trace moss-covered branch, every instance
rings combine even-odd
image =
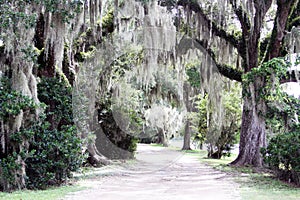
[[[218,26],[215,22],[210,19],[209,19],[207,15],[197,2],[192,0],[180,0],[176,3],[180,6],[186,7],[189,6],[190,10],[196,12],[194,13],[198,13],[203,20],[203,25],[207,27],[208,29],[212,31],[212,34],[219,37],[223,39],[236,48],[239,54],[244,58],[245,58],[245,52],[243,43],[241,39],[242,38],[238,38],[225,31],[222,27]]]
[[[242,76],[243,72],[239,70],[235,69],[234,70],[231,66],[224,64],[225,65],[217,64],[216,65],[220,73],[224,76],[232,80],[239,81],[237,82],[242,82]]]
[[[206,51],[214,62],[216,66],[218,69],[219,73],[220,73],[224,76],[232,80],[239,81],[237,82],[242,82],[242,76],[243,72],[239,70],[233,68],[229,65],[227,64],[222,64],[217,62],[216,57],[214,53],[206,44],[206,42],[199,40],[196,39],[195,41],[199,43]]]

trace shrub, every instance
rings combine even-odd
[[[296,183],[296,184],[300,185],[300,131],[292,131],[294,132],[282,133],[277,135],[271,139],[267,148],[262,150],[264,157],[265,163],[268,164],[270,168],[274,170],[279,178]]]
[[[66,182],[67,178],[71,177],[71,172],[79,169],[82,163],[85,159],[81,152],[81,142],[80,138],[76,134],[76,130],[74,126],[65,126],[60,130],[55,129],[50,131],[49,126],[46,122],[37,129],[34,137],[34,141],[31,142],[30,147],[32,154],[26,161],[27,168],[26,169],[26,173],[28,177],[27,183],[27,187],[32,189],[33,188],[45,189],[48,185],[59,185]]]
[[[85,158],[81,150],[82,143],[73,124],[72,111],[72,88],[63,77],[59,78],[49,78],[43,77],[38,85],[38,94],[39,100],[45,104],[46,108],[43,116],[41,116],[40,122],[31,128],[34,133],[32,141],[30,143],[29,149],[31,153],[29,157],[26,160],[26,170],[27,180],[26,184],[28,188],[35,188],[44,189],[50,185],[59,185],[64,183],[71,174],[72,171],[76,171],[81,165]]]

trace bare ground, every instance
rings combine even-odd
[[[79,185],[88,186],[88,189],[69,194],[64,200],[124,200],[134,199],[143,200],[184,200],[195,199],[216,200],[220,199],[225,200],[236,200],[240,199],[237,182],[236,184],[229,175],[215,170],[199,161],[196,156],[191,155],[167,148],[159,147],[155,147],[148,145],[138,145],[138,151],[136,157],[136,162],[120,166],[112,166],[100,169],[100,175],[85,179],[79,182]]]

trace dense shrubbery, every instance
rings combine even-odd
[[[3,76],[0,80],[0,119],[6,120],[10,117],[14,117],[18,115],[22,110],[25,111],[34,111],[37,105],[34,102],[30,97],[23,95],[19,92],[11,89],[11,84],[9,79]]]
[[[66,126],[61,128],[61,130],[53,129],[55,130],[49,130],[49,124],[45,123],[43,125],[38,127],[35,131],[34,139],[30,145],[31,155],[26,161],[27,168],[26,169],[26,173],[28,177],[27,184],[27,188],[36,188],[43,189],[50,185],[59,185],[65,182],[67,178],[71,176],[71,172],[78,170],[82,163],[84,159],[84,157],[81,152],[81,142],[80,138],[76,136],[76,131],[75,127],[71,126]]]
[[[72,119],[72,88],[68,85],[67,80],[62,78],[42,78],[40,83],[38,85],[38,96],[41,101],[46,104],[45,114],[40,125],[35,127],[35,132],[33,140],[30,144],[30,150],[32,154],[26,161],[27,166],[26,171],[28,177],[27,186],[30,188],[44,188],[50,185],[58,185],[64,183],[67,178],[70,177],[72,171],[78,170],[84,160],[84,156],[82,154],[81,146],[82,142],[78,135]]]
[[[279,178],[296,183],[296,184],[300,185],[300,134],[299,129],[298,131],[279,134],[272,138],[269,143],[268,147],[262,151],[266,162],[277,174]]]

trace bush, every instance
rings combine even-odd
[[[295,131],[293,132],[283,133],[279,134],[271,139],[267,148],[262,150],[264,157],[265,163],[269,165],[270,168],[274,170],[277,174],[279,178],[296,183],[298,185],[300,185],[300,131]]]
[[[26,169],[26,173],[28,177],[27,183],[27,187],[32,189],[33,188],[45,189],[48,185],[59,185],[66,182],[67,178],[71,177],[71,172],[79,169],[82,163],[85,159],[81,152],[81,142],[80,138],[76,134],[76,128],[73,126],[65,126],[60,130],[55,129],[50,131],[47,123],[36,130],[36,133],[34,137],[34,141],[30,145],[30,150],[32,153],[30,157],[26,161],[27,168]]]
[[[27,179],[26,183],[27,187],[31,189],[35,188],[44,189],[50,185],[58,185],[62,184],[71,176],[71,172],[79,169],[85,158],[81,150],[82,143],[73,124],[72,111],[72,88],[63,77],[59,78],[49,78],[43,77],[38,85],[38,99],[46,105],[44,116],[40,117],[40,122],[31,128],[34,133],[32,140],[29,147],[30,155],[26,160],[26,171]]]

